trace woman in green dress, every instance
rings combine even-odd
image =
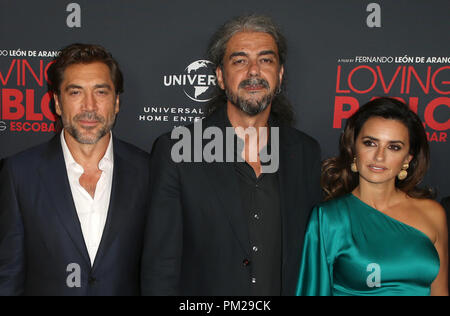
[[[388,98],[378,98],[366,104],[348,120],[340,145],[340,156],[324,161],[322,173],[322,184],[328,200],[313,210],[307,230],[297,291],[297,295],[325,295],[339,296],[356,295],[411,296],[448,295],[448,238],[445,212],[438,202],[433,201],[431,191],[416,187],[427,171],[429,160],[429,149],[426,134],[419,117],[402,102]]]

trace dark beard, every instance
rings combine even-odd
[[[266,94],[262,99],[258,100],[249,99],[245,99],[234,94],[226,87],[225,92],[228,100],[235,106],[250,116],[255,116],[259,114],[265,110],[272,102],[275,97],[275,93],[273,92]],[[247,79],[240,83],[239,88],[245,89],[247,86],[256,85],[262,85],[265,89],[270,90],[270,85],[266,80],[259,78],[253,78],[251,79]]]
[[[82,132],[69,122],[63,122],[64,128],[71,136],[75,138],[78,143],[83,144],[87,144],[91,145],[95,144],[102,138],[110,132],[114,124],[115,118],[114,116],[109,124],[105,124],[106,120],[104,117],[98,115],[94,112],[85,112],[75,116],[74,119],[75,121],[84,120],[95,120],[103,124],[102,128],[93,136],[89,137],[90,136],[85,136]]]

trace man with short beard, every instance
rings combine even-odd
[[[25,151],[5,160],[0,168],[0,295],[140,295],[140,262],[145,218],[148,208],[149,174],[149,155],[141,150],[114,137],[111,132],[119,109],[119,96],[123,91],[123,78],[118,64],[104,48],[96,45],[74,44],[63,49],[48,71],[50,89],[54,96],[56,112],[61,118],[63,131],[49,142]]]
[[[214,36],[209,47],[210,60],[217,65],[218,93],[206,109],[207,119],[187,127],[195,136],[187,143],[199,143],[195,135],[200,126],[205,133],[212,127],[221,129],[223,136],[228,129],[234,130],[237,141],[237,148],[226,147],[223,156],[237,158],[231,162],[220,159],[208,162],[174,161],[178,142],[168,134],[159,138],[153,147],[151,167],[152,175],[152,200],[147,224],[142,267],[142,287],[144,295],[249,296],[295,295],[304,232],[310,211],[321,198],[320,179],[320,148],[315,140],[290,126],[293,120],[292,107],[283,95],[283,82],[285,69],[286,45],[284,38],[271,19],[263,16],[245,16],[230,21],[220,28]],[[264,172],[264,150],[279,156],[279,167],[272,172]],[[193,150],[195,156],[208,150],[203,138],[203,147]]]

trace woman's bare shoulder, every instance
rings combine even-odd
[[[447,229],[447,218],[445,210],[440,203],[434,200],[428,199],[413,199],[413,203],[420,212],[422,216],[426,217],[426,219],[434,225],[437,230],[442,230],[443,228]]]

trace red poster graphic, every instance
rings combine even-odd
[[[373,98],[384,96],[389,96],[397,98],[409,104],[410,108],[420,116],[424,124],[430,142],[446,143],[448,139],[448,131],[450,127],[450,65],[442,63],[450,60],[438,57],[407,57],[403,58],[393,57],[356,57],[348,59],[339,59],[336,76],[336,92],[333,115],[333,128],[338,129],[342,128],[349,117],[358,110],[359,106]]]
[[[12,132],[55,132],[57,118],[51,108],[52,95],[48,92],[47,87],[48,78],[47,73],[49,67],[52,63],[51,59],[23,58],[15,58],[7,59],[1,60],[0,75],[0,131],[8,130]]]

